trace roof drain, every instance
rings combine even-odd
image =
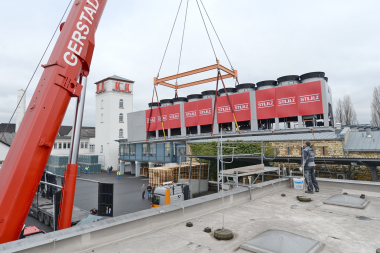
[[[240,245],[240,248],[244,249],[251,252],[260,253],[316,253],[321,251],[326,244],[320,242],[316,240],[305,237],[292,233],[286,231],[276,230],[268,230],[247,241]]]

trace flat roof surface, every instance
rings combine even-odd
[[[213,231],[222,226],[222,210],[216,211],[188,220],[193,223],[193,227],[185,227],[186,222],[182,222],[161,228],[155,227],[152,231],[127,238],[132,235],[125,231],[126,238],[122,240],[84,251],[83,252],[194,252],[249,252],[238,247],[243,243],[266,230],[274,229],[287,231],[319,241],[326,245],[321,252],[331,252],[360,253],[375,252],[380,246],[380,235],[379,231],[380,223],[380,198],[365,195],[370,202],[366,209],[360,209],[322,204],[323,201],[334,195],[342,193],[342,188],[334,187],[334,184],[322,183],[320,192],[310,195],[313,201],[308,203],[300,202],[296,199],[296,195],[301,195],[303,191],[289,188],[274,184],[275,191],[225,209],[225,227],[233,231],[235,238],[229,241],[218,241],[210,234],[203,232],[204,227],[210,227]],[[251,190],[254,198],[255,190]],[[286,196],[282,197],[283,192]]]

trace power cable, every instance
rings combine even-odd
[[[159,75],[164,59],[169,45],[171,38],[176,22],[182,3],[182,0],[181,0],[174,22],[172,28],[166,48],[162,59],[157,76],[158,78],[159,76]]]
[[[217,58],[215,50],[210,37],[205,21],[199,5],[198,0],[196,0],[197,5],[201,15],[202,19],[204,25],[209,39],[212,49],[214,53],[215,59],[216,57],[216,63],[218,60],[218,58]]]
[[[209,20],[217,37],[225,54],[230,64],[232,71],[233,69],[233,67],[231,62],[227,54],[221,41],[211,20],[203,3],[202,0],[200,0],[201,3]]]
[[[186,12],[185,17],[183,31],[181,45],[180,52],[179,61],[178,65],[177,74],[179,73],[180,65],[182,53],[183,43],[185,31],[187,17],[188,7],[189,0],[187,0]],[[178,77],[176,80],[176,84],[178,79]]]
[[[63,19],[68,9],[71,4],[72,0],[70,0],[70,1],[57,27],[54,32],[54,33],[49,42],[34,72],[28,84],[15,109],[7,125],[2,134],[2,136],[0,139],[0,140],[4,138],[5,131],[6,131],[10,123],[13,118],[15,113],[21,102],[30,84],[44,57],[55,35],[62,22]],[[4,140],[5,142],[5,139]]]

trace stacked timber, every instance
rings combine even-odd
[[[190,167],[190,163],[182,163],[179,171],[179,165],[164,166],[160,167],[149,168],[148,176],[149,178],[149,182],[152,186],[156,186],[160,185],[165,182],[171,182],[178,183],[178,174],[180,170],[181,172],[180,179],[189,179]],[[208,163],[192,163],[191,170],[190,179],[195,179],[208,180]]]

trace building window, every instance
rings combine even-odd
[[[326,148],[324,147],[322,147],[322,152],[324,157],[326,154]]]
[[[122,137],[123,137],[123,129],[119,129],[119,138]]]
[[[103,123],[103,114],[101,114],[101,123]]]
[[[65,143],[63,143],[63,149],[66,149],[67,148],[67,144]]]
[[[125,144],[121,144],[120,147],[120,156],[124,156],[124,150]]]
[[[61,149],[62,147],[62,143],[58,143],[58,149]]]
[[[101,109],[105,108],[104,107],[103,100],[101,100]]]
[[[119,102],[119,108],[123,108],[123,99],[120,99]]]
[[[290,147],[287,147],[287,154],[290,155]]]
[[[87,150],[88,146],[88,142],[83,143],[85,144],[85,147]]]
[[[127,156],[129,156],[129,146],[131,145],[127,144],[124,146],[124,154]]]
[[[149,154],[149,144],[143,144],[143,156],[148,156]]]
[[[57,143],[54,143],[54,149],[57,149]]]
[[[95,145],[91,144],[90,143],[90,148],[89,152],[92,153],[96,152],[95,151]]]
[[[67,148],[70,149],[71,147],[71,143],[67,143]]]
[[[123,115],[121,112],[119,115],[119,122],[122,123],[123,123]]]
[[[100,153],[103,153],[103,145],[101,145]]]
[[[150,156],[156,156],[156,144],[151,144],[149,145],[150,149],[149,150]]]
[[[136,147],[135,144],[130,144],[129,149],[130,147],[130,154],[131,156],[135,156],[136,151]]]
[[[83,149],[84,147],[84,142],[81,142],[80,144],[80,148]]]
[[[165,143],[165,155],[166,157],[170,157],[170,143]]]

